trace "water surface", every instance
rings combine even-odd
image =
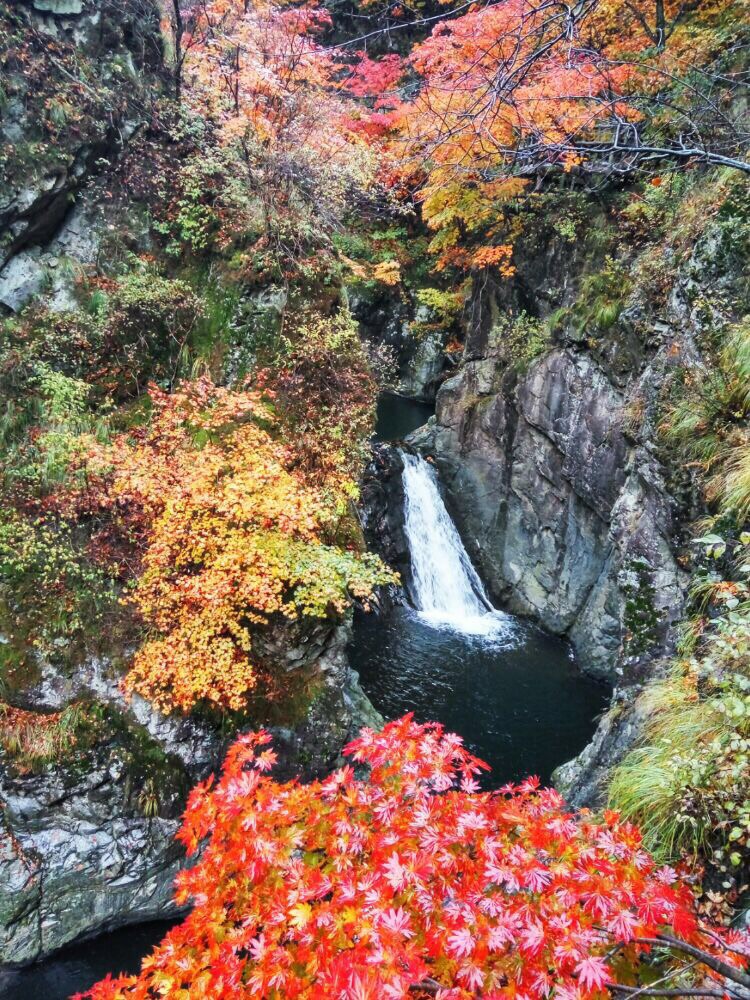
[[[75,993],[87,989],[110,972],[114,975],[122,973],[134,974],[139,971],[142,958],[163,938],[174,922],[159,921],[126,927],[64,950],[43,963],[16,971],[0,971],[0,999],[5,1000],[66,1000]]]
[[[581,752],[593,734],[596,718],[605,710],[609,696],[606,687],[581,674],[568,645],[531,624],[510,616],[497,615],[490,634],[470,634],[431,622],[410,607],[396,607],[387,617],[359,614],[350,651],[352,666],[359,671],[363,687],[378,710],[389,719],[413,710],[418,721],[438,721],[463,736],[469,748],[492,766],[492,774],[482,780],[485,789],[536,774],[547,784],[555,767]]]
[[[378,400],[375,433],[375,438],[380,441],[388,442],[402,439],[414,430],[426,422],[434,412],[434,404],[414,399],[389,392],[381,394]]]
[[[464,737],[471,750],[493,767],[485,787],[494,787],[535,774],[548,784],[555,767],[579,753],[592,736],[598,716],[606,707],[608,691],[578,670],[571,646],[534,625],[494,608],[443,500],[437,468],[418,455],[403,452],[403,524],[410,555],[409,606],[397,606],[384,615],[357,615],[350,658],[370,699],[387,719],[413,711],[418,721],[437,721]]]

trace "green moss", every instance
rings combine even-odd
[[[125,802],[139,814],[147,818],[158,816],[174,816],[179,814],[190,787],[190,780],[180,759],[166,752],[150,735],[144,728],[129,720],[121,731],[121,740],[116,751],[117,758],[124,765],[125,773],[123,792]]]
[[[624,607],[623,624],[624,629],[623,652],[628,656],[645,654],[657,641],[663,614],[655,607],[656,590],[653,584],[651,568],[644,559],[631,559],[624,568],[624,582],[621,589],[626,598]]]

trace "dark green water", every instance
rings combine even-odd
[[[555,767],[578,754],[592,737],[597,718],[607,706],[609,690],[579,672],[569,645],[529,623],[499,612],[478,620],[489,622],[485,631],[460,614],[452,616],[453,625],[435,623],[436,615],[422,614],[409,607],[397,607],[385,616],[357,614],[349,658],[358,671],[367,694],[385,718],[395,718],[413,710],[418,721],[438,721],[463,736],[469,748],[493,767],[484,787],[495,787],[534,774],[547,784]],[[420,546],[422,552],[446,554],[449,541],[438,511],[430,505],[430,496],[412,482],[409,504],[421,507],[405,525],[411,544]],[[433,410],[430,406],[393,395],[383,395],[379,402],[376,438],[388,441],[399,440],[426,420]],[[467,587],[461,566],[438,557],[429,560],[435,573],[431,599],[437,594],[458,601],[458,591]]]
[[[375,438],[380,441],[395,441],[403,438],[418,427],[425,423],[434,412],[433,404],[415,400],[392,393],[384,393],[379,397],[376,420]]]
[[[5,1000],[66,1000],[73,994],[88,988],[107,974],[134,973],[139,972],[141,960],[163,937],[173,923],[161,921],[127,927],[63,951],[57,956],[41,964],[17,971],[0,971],[0,999]]]
[[[398,607],[384,619],[375,615],[358,615],[349,658],[359,672],[364,689],[378,710],[389,719],[413,710],[418,721],[438,721],[463,736],[469,748],[493,767],[491,774],[482,780],[486,789],[535,774],[548,784],[553,768],[579,753],[591,738],[597,717],[606,707],[609,690],[578,672],[569,645],[533,626],[509,615],[491,635],[467,635],[425,622],[412,608]]]

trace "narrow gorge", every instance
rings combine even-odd
[[[750,869],[750,124],[747,93],[750,2],[496,0],[471,6],[426,0],[413,8],[358,0],[0,0],[0,995],[6,1000],[444,999],[621,1000],[632,995],[742,998],[750,988],[747,897]]]

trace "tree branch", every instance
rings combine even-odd
[[[660,947],[666,947],[696,959],[708,968],[734,983],[750,989],[750,976],[733,966],[716,958],[702,949],[688,943],[665,934],[660,934],[654,938],[636,938],[634,943]]]
[[[620,993],[630,996],[659,997],[711,997],[720,1000],[726,996],[726,991],[697,988],[654,989],[643,987],[632,987],[612,984],[608,987],[611,992]]]

